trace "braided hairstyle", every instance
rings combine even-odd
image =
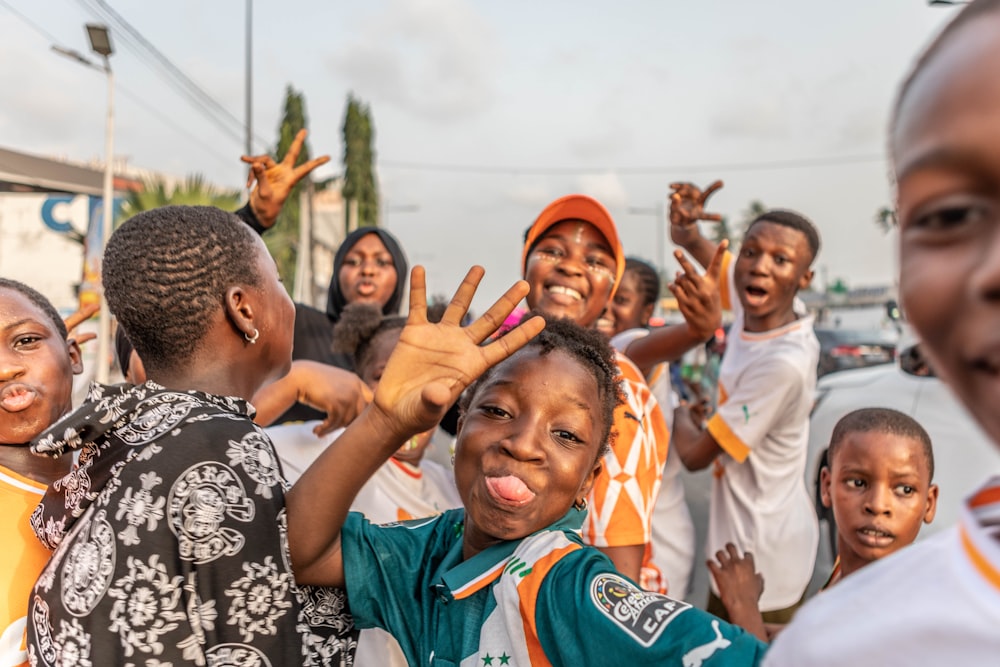
[[[571,320],[563,318],[556,319],[543,316],[546,320],[546,327],[524,346],[523,350],[537,349],[539,355],[544,356],[556,350],[561,350],[576,360],[593,376],[597,386],[600,403],[599,409],[603,426],[601,442],[597,458],[603,457],[610,449],[614,436],[612,429],[614,411],[624,400],[613,350],[605,337],[595,330],[583,328]],[[463,413],[468,409],[482,384],[491,377],[498,366],[493,366],[476,379],[462,394],[459,405]],[[535,314],[529,314],[524,317],[528,318]]]
[[[254,260],[257,250],[254,232],[233,214],[208,206],[166,206],[141,213],[128,220],[112,234],[105,250],[102,269],[105,294],[110,308],[145,365],[157,368],[170,368],[186,359],[196,350],[207,332],[213,311],[224,307],[225,290],[234,285],[258,286],[262,283]]]
[[[633,257],[627,257],[625,264],[625,273],[635,273],[638,281],[640,294],[643,306],[647,306],[658,302],[661,288],[660,282],[660,278],[655,268],[650,264],[640,259]]]

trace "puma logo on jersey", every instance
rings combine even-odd
[[[713,620],[711,624],[716,637],[709,642],[700,646],[694,648],[687,652],[682,658],[683,667],[701,667],[703,663],[718,651],[726,648],[731,645],[731,641],[723,637],[721,633],[718,620]]]

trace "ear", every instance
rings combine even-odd
[[[585,499],[589,496],[597,476],[599,475],[603,468],[603,456],[596,461],[594,465],[585,478],[583,483],[580,488],[580,494],[583,499]]]
[[[231,286],[226,290],[224,304],[226,315],[239,334],[248,337],[252,337],[256,328],[254,324],[254,311],[249,292],[243,286]]]
[[[829,466],[824,466],[820,472],[820,485],[821,501],[824,507],[829,508],[832,506],[832,496],[831,492],[832,476]]]
[[[67,351],[70,361],[70,365],[73,375],[80,375],[83,371],[82,354],[79,345],[75,339],[71,338],[67,340]]]
[[[925,524],[930,524],[935,517],[939,490],[938,484],[931,484],[928,490],[927,503],[923,520]]]
[[[813,269],[807,269],[799,279],[798,288],[800,290],[806,290],[810,285],[814,275]]]

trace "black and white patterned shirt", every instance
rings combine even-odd
[[[283,476],[270,439],[250,420],[254,409],[241,399],[167,390],[151,382],[138,386],[93,386],[86,403],[50,428],[32,444],[35,453],[57,455],[79,449],[79,467],[51,487],[31,518],[38,537],[55,552],[36,584],[30,601],[28,629],[29,656],[32,666],[177,665],[278,667],[288,665],[350,665],[358,639],[341,589],[296,587],[288,555]]]

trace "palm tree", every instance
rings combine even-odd
[[[129,193],[123,205],[119,223],[124,221],[140,212],[168,205],[199,205],[214,206],[224,210],[233,211],[239,207],[242,195],[239,191],[222,188],[209,184],[201,174],[191,174],[173,189],[169,188],[162,177],[151,177],[143,180],[143,189]]]

